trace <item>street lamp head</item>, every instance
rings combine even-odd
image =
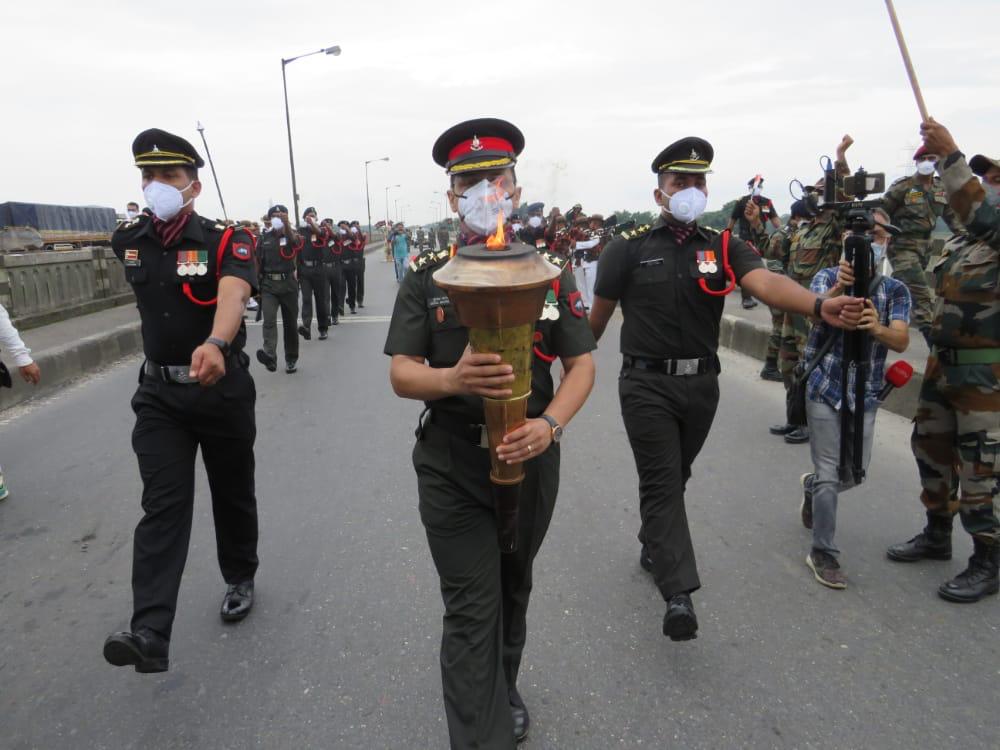
[[[324,49],[325,54],[330,55],[339,56],[341,53],[341,49],[339,45],[335,45]]]

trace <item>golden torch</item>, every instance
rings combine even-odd
[[[503,553],[513,552],[517,547],[518,508],[521,483],[524,477],[523,464],[510,465],[497,459],[497,449],[505,435],[525,423],[528,400],[531,392],[532,352],[534,328],[542,310],[549,284],[560,275],[560,270],[540,256],[535,248],[523,243],[507,244],[503,228],[504,218],[501,211],[496,233],[487,239],[486,244],[461,247],[448,263],[434,273],[433,280],[448,294],[461,324],[469,329],[469,342],[474,353],[499,353],[503,362],[513,368],[512,396],[503,399],[483,398],[491,463],[490,477],[497,516],[499,545]]]

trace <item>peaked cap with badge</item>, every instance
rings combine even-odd
[[[451,174],[498,169],[515,166],[518,154],[524,149],[524,137],[520,130],[510,122],[496,118],[479,118],[460,123],[448,129],[436,141],[432,150],[433,160]]]
[[[159,166],[180,166],[198,169],[204,167],[205,162],[192,145],[185,139],[157,128],[152,128],[144,131],[137,135],[132,144],[132,150],[136,167]]]
[[[714,156],[714,150],[709,142],[701,138],[690,136],[676,141],[662,150],[653,161],[651,167],[654,173],[659,174],[668,172],[698,174],[711,174],[711,166]]]

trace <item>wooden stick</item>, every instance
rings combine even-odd
[[[929,117],[906,44],[894,9],[893,0],[885,0],[886,5],[904,64],[917,104],[923,122],[927,122]]]

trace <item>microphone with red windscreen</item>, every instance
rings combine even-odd
[[[905,361],[899,360],[892,364],[885,373],[885,384],[878,397],[879,401],[884,401],[889,395],[894,388],[901,387],[907,384],[912,376],[913,372],[913,367]]]

